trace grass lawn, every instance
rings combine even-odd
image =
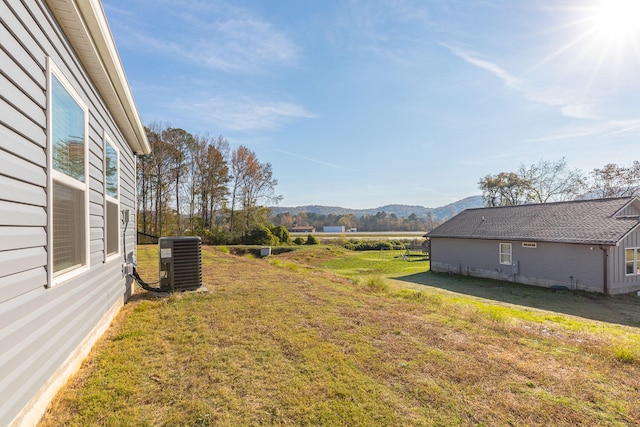
[[[264,259],[233,256],[209,247],[203,248],[204,280],[209,292],[180,294],[155,299],[142,290],[127,304],[74,378],[55,399],[40,425],[175,426],[317,425],[336,426],[504,426],[623,426],[640,424],[640,334],[632,320],[640,308],[640,300],[565,293],[426,273],[428,262],[401,260],[401,252],[347,252],[335,246],[308,247]],[[555,298],[587,307],[608,303],[615,322],[598,322],[605,314],[577,317],[570,309],[547,311],[544,302]],[[157,278],[157,246],[139,247],[138,252],[141,277]]]

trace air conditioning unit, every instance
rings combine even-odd
[[[202,268],[201,241],[200,237],[164,237],[159,239],[160,265],[160,290],[172,292],[199,289],[202,285]]]

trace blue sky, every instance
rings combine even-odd
[[[618,15],[611,5],[626,0],[609,0],[604,10],[596,0],[431,0],[316,0],[219,1],[213,0],[102,0],[142,120],[180,127],[194,134],[224,135],[234,148],[240,143],[255,151],[260,161],[272,164],[283,206],[318,204],[367,209],[393,203],[436,207],[479,193],[477,182],[483,176],[565,156],[570,167],[588,172],[609,162],[627,166],[640,158],[636,153],[640,144],[640,7],[625,6]]]

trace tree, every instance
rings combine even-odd
[[[146,130],[148,139],[150,143],[152,151],[148,156],[148,161],[149,167],[147,171],[149,175],[151,189],[150,200],[154,207],[152,222],[153,226],[150,231],[157,236],[163,236],[163,213],[167,210],[169,198],[168,196],[169,188],[171,182],[170,175],[173,158],[172,148],[162,139],[162,131],[158,123],[152,123]]]
[[[483,192],[483,201],[485,205],[490,207],[497,206],[507,206],[523,204],[527,201],[527,190],[529,185],[528,181],[517,174],[513,172],[501,172],[495,176],[487,175],[479,181],[479,187]]]
[[[232,152],[231,163],[232,184],[231,195],[231,202],[229,224],[229,230],[233,233],[236,207],[239,200],[242,196],[242,189],[245,181],[250,173],[250,169],[255,169],[255,163],[256,161],[254,153],[242,145]]]
[[[502,206],[517,205],[530,202],[543,203],[555,201],[573,200],[581,195],[587,187],[585,178],[580,170],[568,168],[566,158],[563,157],[556,162],[541,160],[536,164],[532,164],[528,167],[522,164],[517,172],[501,172],[496,175],[487,175],[479,181],[479,187],[483,192],[483,201],[486,206]]]
[[[214,227],[214,219],[216,212],[222,208],[229,193],[228,185],[230,178],[227,160],[229,151],[229,145],[227,140],[221,136],[216,139],[205,137],[200,138],[201,153],[196,160],[196,168],[198,171],[199,208],[204,228],[212,232]]]
[[[148,235],[149,217],[148,219],[149,209],[148,203],[149,204],[151,180],[150,174],[151,166],[150,156],[146,155],[136,157],[137,166],[136,170],[137,174],[137,184],[138,204],[137,209],[141,216],[142,232]],[[149,137],[150,132],[148,128],[144,128],[147,130],[147,134]]]
[[[284,226],[280,225],[272,228],[271,227],[271,232],[278,240],[280,244],[291,244],[291,237],[289,231]]]
[[[531,201],[539,203],[545,203],[555,201],[561,201],[572,200],[581,195],[586,188],[586,181],[582,172],[578,169],[568,169],[566,158],[563,157],[555,162],[541,160],[536,164],[532,164],[527,168],[524,164],[520,166],[519,173],[520,177],[526,185],[526,195],[527,201]]]
[[[178,128],[168,128],[162,131],[162,139],[168,147],[168,152],[172,177],[174,182],[173,184],[175,193],[176,222],[178,235],[182,235],[181,208],[180,197],[183,174],[189,169],[187,166],[191,166],[191,160],[188,156],[189,153],[188,148],[193,142],[193,136],[185,130]]]
[[[344,226],[348,230],[352,228],[354,223],[355,218],[353,214],[346,214],[341,217],[338,221],[338,225],[340,225]]]
[[[231,203],[229,226],[230,231],[234,231],[235,221],[235,215],[238,204],[241,204],[244,215],[244,222],[241,228],[243,235],[250,229],[256,213],[254,209],[260,199],[264,199],[274,202],[280,201],[281,197],[275,194],[275,188],[277,181],[273,176],[272,166],[268,163],[263,164],[259,162],[255,153],[242,145],[232,152],[231,163],[232,180]]]
[[[267,219],[268,210],[258,204],[264,201],[277,201],[282,198],[274,193],[277,181],[273,176],[272,165],[259,162],[255,153],[243,146],[234,151],[230,164],[229,143],[225,138],[193,135],[184,129],[162,126],[154,122],[146,128],[147,136],[152,149],[150,155],[138,157],[137,164],[138,180],[137,187],[139,196],[138,207],[141,228],[144,233],[161,236],[169,233],[199,235],[208,242],[227,243],[245,241],[257,226],[273,227]],[[244,221],[234,221],[238,207],[242,212]],[[233,192],[229,185],[231,181],[230,166],[233,166]],[[230,195],[231,209],[227,209]],[[183,215],[187,211],[186,221]]]
[[[638,194],[640,189],[640,162],[635,160],[630,167],[625,167],[610,163],[605,165],[602,169],[596,168],[591,173],[593,180],[590,189],[594,196],[600,198],[633,196]]]

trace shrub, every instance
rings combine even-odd
[[[305,242],[305,240],[301,237],[297,237],[292,241],[297,245],[303,245]]]
[[[279,245],[279,239],[273,235],[270,229],[263,225],[259,225],[252,229],[246,238],[244,243],[247,244],[270,246]]]
[[[356,250],[356,245],[352,242],[347,242],[342,245],[345,249],[350,250]]]
[[[392,241],[356,241],[352,240],[341,245],[345,248],[349,250],[361,251],[374,250],[401,250],[405,248],[404,244],[400,242]]]
[[[232,242],[232,237],[227,231],[216,229],[212,231],[205,229],[200,232],[201,237],[203,245],[224,245],[228,244]]]
[[[318,239],[312,235],[310,233],[308,236],[305,244],[308,245],[318,245],[319,243]]]
[[[275,227],[274,227],[270,230],[273,235],[279,240],[280,244],[291,244],[291,237],[289,231],[284,226],[280,225]]]

